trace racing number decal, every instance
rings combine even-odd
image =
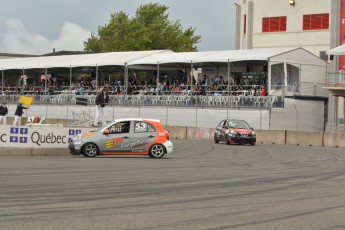
[[[117,138],[115,139],[106,141],[105,144],[105,148],[111,148],[115,146],[119,143],[122,143],[123,142],[123,138]]]

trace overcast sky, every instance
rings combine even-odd
[[[133,17],[137,8],[142,4],[152,3],[159,3],[169,7],[168,12],[170,21],[180,20],[184,29],[191,27],[196,27],[196,34],[201,35],[201,42],[197,45],[199,51],[225,50],[234,49],[235,39],[235,4],[236,0],[0,0],[1,5],[0,10],[0,53],[43,54],[52,52],[54,47],[56,51],[65,50],[81,51],[84,47],[83,42],[93,33],[97,33],[98,26],[108,24],[111,13],[123,11]]]

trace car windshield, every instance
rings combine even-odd
[[[229,121],[229,127],[232,128],[248,129],[250,129],[250,126],[244,121]]]

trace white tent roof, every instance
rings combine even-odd
[[[209,63],[219,63],[223,65],[228,62],[249,61],[267,61],[271,58],[284,54],[292,53],[298,50],[307,52],[301,48],[263,48],[261,49],[239,50],[217,51],[189,52],[183,52],[177,53],[165,50],[151,51],[112,52],[107,53],[71,55],[53,56],[49,56],[22,58],[4,59],[0,59],[0,70],[19,69],[34,69],[57,68],[82,67],[109,66],[123,66],[126,64],[132,68],[140,68],[146,66],[156,66],[157,64],[169,66],[188,66],[192,63],[200,63],[206,65]]]
[[[345,55],[345,44],[342,45],[337,47],[330,50],[325,53],[328,55]]]
[[[223,63],[239,61],[256,60],[260,60],[264,61],[270,58],[280,54],[298,49],[299,48],[264,48],[262,49],[239,50],[217,51],[193,52],[171,53],[160,53],[145,57],[132,61],[128,62],[128,66],[141,65],[155,65],[159,64],[188,63],[206,63],[223,62]]]
[[[110,65],[115,66],[124,66],[127,62],[138,59],[158,53],[171,52],[166,50],[158,50],[154,51],[143,51],[121,52],[112,52],[106,53],[88,54],[70,55],[50,56],[32,57],[24,58],[2,59],[0,61],[0,69],[6,70],[11,69],[34,69],[57,68],[82,67],[85,66],[93,67],[98,66],[106,66]]]

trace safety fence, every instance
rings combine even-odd
[[[211,107],[234,108],[284,108],[284,95],[258,96],[251,96],[237,95],[221,96],[223,95],[215,96],[187,95],[146,95],[140,94],[138,95],[109,95],[109,105],[114,106],[160,106],[183,107]],[[70,94],[59,94],[57,95],[30,95],[34,98],[33,103],[35,105],[73,105],[80,104],[77,102],[82,101],[82,105],[95,105],[96,95],[81,95],[81,96]],[[0,98],[1,101],[6,101],[10,104],[15,104],[18,102],[20,95],[2,95]]]
[[[340,72],[336,73],[328,73],[327,77],[326,78],[325,86],[328,87],[340,87],[344,88],[345,86],[345,72]]]

